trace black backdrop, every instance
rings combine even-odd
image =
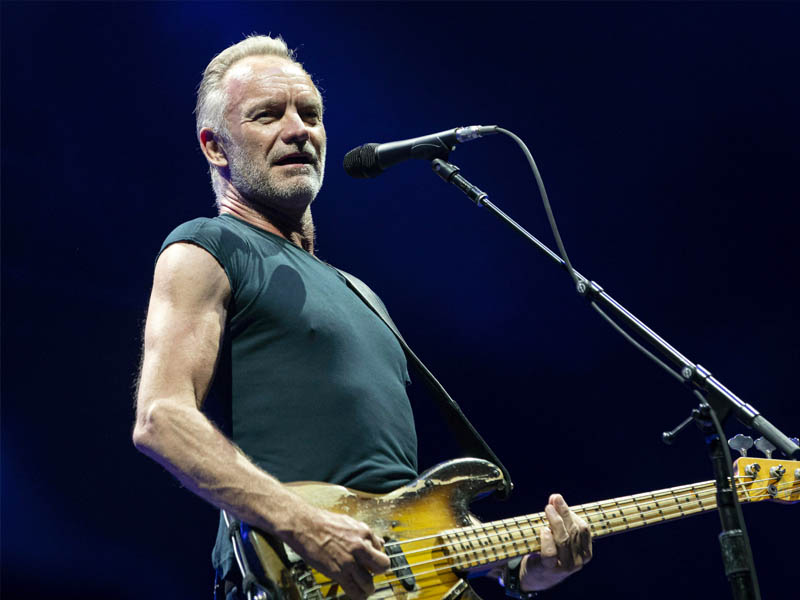
[[[214,212],[204,162],[193,138],[193,92],[208,59],[249,32],[283,34],[325,91],[329,166],[323,191],[314,206],[320,257],[363,277],[381,294],[407,337],[451,391],[512,471],[518,488],[508,503],[484,502],[474,508],[486,519],[540,510],[553,490],[575,504],[708,479],[710,471],[700,434],[688,430],[675,448],[662,446],[659,435],[685,417],[695,402],[685,391],[630,347],[578,300],[567,277],[496,221],[432,175],[425,163],[404,163],[371,182],[350,180],[340,168],[342,154],[358,144],[412,137],[460,125],[499,123],[527,140],[542,171],[574,265],[792,435],[800,430],[795,389],[798,354],[797,216],[799,8],[793,4],[258,3],[2,3],[2,597],[209,598],[209,554],[217,515],[131,446],[132,393],[154,256],[163,238],[178,222]],[[718,518],[712,514],[598,541],[593,564],[547,597],[728,598],[717,542]],[[451,158],[502,207],[550,244],[551,239],[527,164],[511,141],[498,136],[458,148]],[[790,597],[797,591],[787,576],[800,524],[796,508],[764,503],[745,507],[764,598]],[[421,389],[412,393],[426,467],[456,453]],[[481,587],[486,600],[503,596],[491,585]],[[729,421],[730,435],[744,429]]]

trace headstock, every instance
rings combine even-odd
[[[795,461],[742,456],[734,462],[734,474],[741,502],[754,502],[768,500],[786,503],[792,503],[800,501],[800,462]]]

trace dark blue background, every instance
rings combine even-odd
[[[194,89],[212,55],[251,32],[283,34],[325,92],[329,167],[323,190],[314,207],[320,257],[361,276],[382,295],[405,334],[512,470],[518,489],[508,503],[483,502],[476,510],[486,519],[540,510],[552,490],[576,504],[710,478],[701,436],[691,429],[673,449],[660,444],[660,432],[682,421],[695,402],[683,389],[632,349],[577,298],[567,277],[498,222],[431,174],[425,163],[404,163],[374,181],[350,180],[339,167],[344,152],[362,143],[407,138],[461,125],[499,123],[524,138],[539,162],[573,263],[632,311],[792,435],[800,432],[795,384],[798,365],[798,216],[800,9],[792,4],[428,4],[250,3],[89,4],[2,3],[2,597],[121,598],[209,598],[211,585],[210,552],[217,514],[131,446],[132,392],[155,253],[166,234],[179,222],[214,212],[205,163],[194,139]],[[547,598],[729,598],[718,552],[718,518],[712,514],[596,542],[595,562]],[[509,139],[498,136],[458,148],[451,158],[501,206],[550,245],[552,240],[525,159]],[[765,503],[745,508],[764,599],[791,596],[797,588],[786,577],[798,540],[798,508]],[[414,394],[424,466],[456,454],[421,389]],[[482,587],[486,600],[503,598],[498,587]],[[730,434],[744,428],[729,421]]]

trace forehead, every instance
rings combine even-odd
[[[264,97],[290,97],[321,102],[320,94],[307,73],[298,65],[287,59],[274,56],[249,56],[234,63],[225,75],[224,84],[229,102],[229,108],[239,105],[256,101]]]

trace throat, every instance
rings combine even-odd
[[[256,208],[248,203],[227,198],[223,198],[219,203],[219,213],[232,215],[254,226],[284,238],[294,244],[312,254],[314,253],[315,231],[310,207],[298,218],[291,218],[276,211],[261,207]]]

